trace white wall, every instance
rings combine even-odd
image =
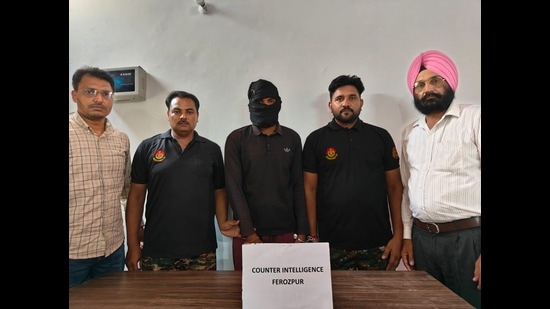
[[[249,123],[247,92],[250,82],[262,78],[272,81],[278,88],[283,103],[279,118],[281,124],[293,127],[305,139],[310,132],[330,121],[327,86],[339,74],[354,74],[361,77],[366,87],[362,97],[366,101],[360,116],[364,121],[387,128],[399,147],[401,128],[418,116],[406,84],[406,75],[410,62],[423,50],[438,49],[448,54],[458,67],[459,77],[456,101],[481,104],[481,0],[230,0],[207,0],[209,13],[201,15],[194,0],[69,0],[69,113],[77,109],[70,96],[72,73],[84,64],[103,68],[141,66],[148,72],[147,100],[140,102],[116,103],[109,118],[114,125],[130,135],[132,154],[141,140],[168,129],[164,99],[170,90],[185,90],[197,95],[201,103],[197,132],[217,142],[223,148],[226,136],[231,130]],[[230,241],[219,235],[218,263],[221,269],[232,269]]]

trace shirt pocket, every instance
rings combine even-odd
[[[445,142],[435,143],[434,150],[432,159],[434,170],[441,171],[454,172],[462,166],[462,157],[461,153],[463,150],[462,144],[456,142],[448,141],[443,141]]]

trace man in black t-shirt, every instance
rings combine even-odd
[[[353,270],[395,270],[399,263],[403,232],[403,226],[401,216],[401,204],[403,188],[400,174],[398,153],[392,138],[385,129],[364,122],[358,117],[364,102],[361,97],[364,87],[360,78],[356,76],[343,75],[334,79],[328,87],[330,98],[327,106],[333,115],[333,121],[309,134],[305,142],[303,152],[303,165],[304,185],[309,223],[309,240],[329,242],[331,265],[332,269]]]
[[[216,143],[200,135],[195,130],[199,115],[199,99],[194,95],[184,91],[171,91],[165,101],[170,129],[146,139],[139,144],[133,158],[131,174],[131,183],[127,205],[126,216],[128,252],[126,258],[126,264],[129,271],[144,270],[217,270],[216,253],[217,243],[215,227],[216,217],[221,234],[230,237],[239,236],[238,221],[228,219],[228,208],[221,148]],[[143,249],[139,247],[139,227],[144,210],[145,202],[145,223]]]
[[[293,130],[278,123],[278,115],[282,103],[277,88],[269,81],[261,79],[250,84],[248,92],[250,117],[252,124],[234,130],[227,137],[225,147],[225,171],[228,199],[235,218],[240,221],[240,229],[242,237],[233,237],[233,258],[235,270],[242,270],[242,245],[253,243],[284,243],[305,242],[308,228],[305,200],[303,186],[301,153],[302,147],[300,136]]]

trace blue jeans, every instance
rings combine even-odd
[[[82,259],[69,259],[69,288],[70,288],[105,273],[115,271],[124,271],[124,258],[125,260],[124,244],[110,255],[106,257],[104,256],[94,258]]]

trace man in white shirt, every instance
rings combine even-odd
[[[402,137],[401,172],[403,178],[404,194],[402,209],[404,228],[404,238],[401,256],[405,267],[409,270],[424,270],[477,308],[481,308],[481,106],[454,103],[455,93],[458,83],[458,73],[455,65],[447,55],[435,50],[429,50],[418,55],[409,67],[407,81],[409,89],[413,95],[415,107],[424,115],[404,128]]]

